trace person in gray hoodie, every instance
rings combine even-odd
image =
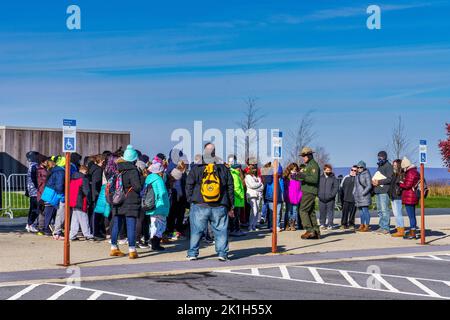
[[[333,227],[334,223],[334,214],[335,200],[337,193],[339,189],[339,182],[332,171],[332,166],[329,164],[325,164],[324,167],[323,172],[320,176],[319,183],[319,188],[318,192],[321,230],[325,230],[327,227],[330,231]],[[328,225],[326,223],[328,219]]]
[[[389,195],[390,185],[393,179],[393,168],[391,164],[388,160],[388,154],[384,151],[380,151],[378,154],[378,172],[387,178],[380,180],[373,180],[372,183],[374,187],[374,192],[376,196],[377,209],[378,215],[380,218],[379,223],[379,227],[376,232],[384,234],[390,234],[390,218],[391,212],[389,208],[390,199]]]
[[[370,172],[367,170],[365,161],[360,161],[357,165],[358,173],[355,179],[353,194],[355,201],[355,206],[360,209],[361,213],[360,212],[361,225],[357,231],[364,232],[370,231],[370,215],[368,207],[372,204],[371,194],[372,188],[372,178]]]

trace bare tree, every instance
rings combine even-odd
[[[256,136],[251,138],[248,134],[249,130],[253,129],[256,130],[258,126],[262,119],[266,117],[267,113],[262,113],[262,109],[257,106],[257,98],[251,97],[247,97],[244,101],[246,105],[246,108],[243,114],[243,117],[241,121],[237,122],[237,125],[246,133],[245,140],[241,142],[245,144],[245,159],[248,159],[250,156],[250,146],[255,143]]]
[[[297,128],[289,132],[289,139],[290,151],[288,155],[288,162],[294,162],[299,163],[300,159],[299,154],[302,148],[311,144],[317,134],[313,130],[314,121],[313,116],[314,110],[308,110],[301,118]]]
[[[324,147],[320,146],[316,146],[314,150],[315,152],[314,158],[317,162],[319,166],[321,169],[322,170],[324,165],[328,163],[330,163],[330,156],[328,152],[326,151]]]
[[[401,116],[399,116],[398,121],[395,125],[392,131],[391,138],[391,142],[389,147],[392,155],[396,159],[401,159],[404,155],[411,159],[412,152],[409,140],[407,137],[404,125]]]

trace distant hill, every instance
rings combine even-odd
[[[446,168],[426,168],[425,166],[425,177],[428,183],[429,182],[441,182],[450,184],[450,174]],[[340,168],[335,168],[333,169],[336,176],[340,175],[344,176],[348,174],[350,169],[348,166],[348,168],[338,167]],[[369,172],[370,171],[372,175],[376,172],[377,168],[369,168]]]

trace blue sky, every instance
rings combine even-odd
[[[363,158],[371,167],[376,161],[376,153],[388,145],[392,128],[398,116],[402,115],[412,147],[418,144],[419,139],[427,139],[429,143],[429,166],[442,167],[436,141],[445,137],[444,124],[450,120],[450,3],[446,1],[236,1],[123,1],[49,0],[36,2],[26,1],[2,3],[0,9],[0,125],[59,127],[63,118],[77,118],[79,127],[90,129],[131,130],[133,144],[149,154],[168,151],[171,146],[170,135],[175,128],[193,129],[193,120],[202,120],[205,128],[234,128],[242,115],[245,97],[258,97],[258,104],[268,115],[260,125],[264,128],[279,128],[286,132],[295,128],[306,111],[314,108],[316,138],[312,145],[322,145],[328,151],[335,166],[347,166]],[[66,9],[72,3],[81,7],[82,31],[69,31],[66,27]],[[366,25],[366,8],[371,4],[380,5],[382,12],[382,30],[367,30]]]

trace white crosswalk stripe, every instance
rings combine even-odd
[[[440,254],[438,255],[432,255],[414,256],[399,256],[399,258],[408,259],[426,260],[429,261],[446,262],[450,262],[450,254]]]
[[[21,297],[29,292],[30,292],[35,288],[39,286],[39,284],[33,284],[20,291],[14,295],[7,299],[8,300],[17,300],[21,298]]]
[[[108,295],[123,298],[127,300],[154,300],[148,298],[106,291],[88,288],[83,287],[79,286],[75,286],[53,283],[43,283],[39,284],[33,284],[28,286],[7,299],[8,300],[12,300],[27,299],[26,295],[30,293],[35,289],[39,287],[42,288],[46,286],[53,287],[60,287],[61,289],[46,298],[42,296],[42,299],[51,300],[57,300],[64,297],[64,295],[71,291],[86,292],[91,293],[86,300],[96,300],[103,295]]]
[[[282,265],[275,269],[272,267],[265,267],[245,269],[230,269],[218,270],[214,272],[233,274],[245,276],[261,277],[306,283],[311,283],[323,285],[343,287],[358,289],[370,290],[415,296],[436,298],[443,299],[450,299],[450,281],[439,280],[387,274],[374,273],[357,271],[326,268],[309,266]],[[437,286],[445,295],[439,294],[423,282],[430,282],[433,286]],[[383,286],[371,286],[367,280],[371,278]],[[296,270],[305,270],[308,272],[293,272]],[[406,290],[399,290],[403,286],[409,288]],[[261,272],[264,268],[268,271]],[[338,276],[342,277],[340,282]],[[278,275],[275,270],[279,270]],[[395,281],[396,286],[392,285]],[[396,285],[401,283],[401,286]]]

